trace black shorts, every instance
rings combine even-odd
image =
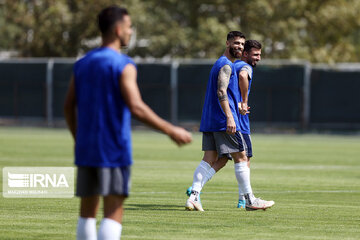
[[[225,156],[231,159],[230,154],[233,153],[240,152],[244,151],[243,141],[242,140],[241,133],[237,132],[233,135],[231,135],[225,132],[203,132],[202,150],[205,151],[217,151],[219,157],[223,157]]]
[[[77,176],[76,192],[76,196],[82,197],[86,197],[96,195],[100,195],[104,196],[111,195],[122,195],[126,197],[129,195],[130,187],[130,173],[131,167],[127,166],[125,167],[106,168],[86,167],[78,167]]]
[[[246,153],[247,157],[251,157],[253,156],[252,149],[252,143],[251,138],[249,134],[241,134],[242,138],[242,140]]]

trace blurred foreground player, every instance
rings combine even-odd
[[[131,137],[131,114],[141,121],[166,134],[179,145],[189,143],[192,139],[191,134],[182,128],[174,126],[157,116],[142,100],[136,80],[137,72],[134,62],[126,55],[120,53],[120,48],[128,45],[132,31],[130,17],[126,9],[115,6],[111,6],[101,11],[98,16],[98,22],[102,37],[102,46],[89,52],[86,56],[75,63],[72,76],[64,105],[65,117],[69,128],[75,140],[75,163],[78,167],[77,186],[76,195],[81,198],[80,209],[80,216],[77,227],[77,239],[120,239],[122,227],[123,203],[129,192],[130,172],[130,166],[132,162]],[[97,235],[96,226],[96,216],[100,196],[103,196],[104,206],[104,216]]]

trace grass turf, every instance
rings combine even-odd
[[[201,197],[205,212],[189,212],[184,210],[186,188],[191,185],[193,172],[202,158],[200,134],[193,134],[194,142],[190,145],[178,149],[166,136],[152,132],[140,132],[134,131],[133,136],[134,160],[131,197],[126,201],[122,239],[310,239],[360,239],[360,136],[322,135],[253,135],[254,157],[252,161],[251,172],[252,187],[256,195],[268,200],[273,199],[276,203],[274,207],[266,211],[247,212],[236,208],[237,198],[237,185],[231,161],[204,187]],[[18,199],[4,198],[0,196],[0,239],[74,239],[78,212],[79,199]],[[73,166],[72,141],[69,133],[62,129],[2,128],[0,130],[0,167],[21,166]],[[1,172],[1,190],[2,188],[2,170]],[[101,220],[101,211],[97,217]]]

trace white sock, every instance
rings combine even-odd
[[[248,194],[252,195],[252,190],[250,182],[250,169],[247,165],[247,162],[242,162],[234,164],[235,171],[235,175],[237,179],[238,183],[239,191],[239,196],[241,195]]]
[[[242,192],[239,185],[238,184],[239,190],[239,200],[245,200],[244,192],[243,194]]]
[[[216,171],[212,168],[210,168],[207,173],[202,182],[202,187],[215,175]]]
[[[101,222],[100,227],[98,233],[98,240],[119,240],[121,236],[122,226],[120,223],[114,220],[107,218],[103,218]]]
[[[194,173],[193,179],[192,190],[195,191],[200,192],[202,188],[204,183],[203,182],[209,171],[211,167],[208,163],[202,160],[196,169]]]
[[[85,218],[79,217],[78,221],[77,230],[77,234],[76,232],[77,238],[75,239],[80,240],[95,240],[97,239],[96,226],[96,218]]]

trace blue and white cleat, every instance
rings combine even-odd
[[[192,186],[190,186],[186,191],[186,195],[190,197],[192,190]],[[198,201],[201,201],[200,197],[201,193],[200,191],[198,198]]]
[[[246,201],[244,200],[239,200],[238,203],[237,208],[240,208],[245,209],[246,205]]]
[[[273,201],[269,201],[263,200],[259,198],[254,198],[256,199],[251,200],[248,195],[245,195],[245,197],[247,200],[246,206],[245,207],[247,211],[262,210],[266,211],[265,210],[273,206],[276,203]]]
[[[187,196],[190,196],[191,195],[192,187],[191,185],[186,191]]]
[[[188,198],[186,202],[185,209],[190,211],[194,210],[199,211],[204,211],[204,210],[200,201],[199,197],[199,193],[195,191],[192,191],[189,198]]]

